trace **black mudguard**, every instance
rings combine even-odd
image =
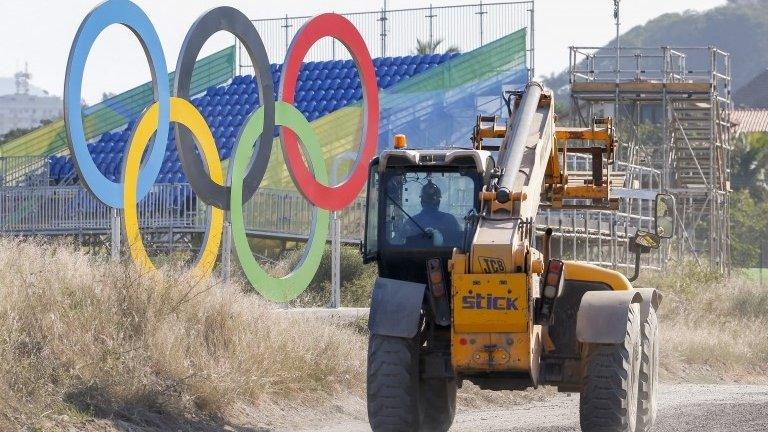
[[[413,338],[419,330],[419,323],[426,285],[411,282],[379,277],[375,282],[372,294],[368,327],[370,332],[374,334],[407,338]]]
[[[578,341],[582,343],[614,344],[624,342],[626,327],[629,309],[632,304],[638,304],[638,310],[643,299],[641,294],[634,290],[627,291],[589,291],[583,295],[577,315],[576,336]]]

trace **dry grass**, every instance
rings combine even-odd
[[[364,385],[365,338],[351,330],[324,325],[304,319],[285,317],[270,305],[234,286],[225,285],[216,280],[193,280],[187,271],[172,266],[148,275],[128,266],[107,263],[63,245],[0,240],[0,268],[4,269],[0,283],[0,430],[10,430],[41,423],[59,414],[106,417],[152,427],[153,418],[162,418],[156,428],[172,417],[184,424],[227,417],[230,411],[240,406],[267,407],[282,403],[309,406],[347,392],[361,393]]]
[[[371,291],[377,275],[377,269],[375,264],[364,265],[358,247],[348,246],[342,246],[340,250],[341,296],[342,305],[346,307],[368,307],[370,303]],[[326,247],[316,274],[305,292],[289,303],[295,307],[323,307],[329,304],[331,296],[331,279],[332,267],[330,247]],[[274,277],[282,277],[290,273],[301,259],[303,247],[286,252],[281,260],[266,266],[267,272]]]
[[[655,286],[663,292],[665,297],[660,310],[661,331],[663,348],[661,360],[666,379],[715,382],[720,381],[764,381],[768,367],[768,288],[762,288],[752,279],[738,270],[728,278],[701,268],[689,262],[679,263],[671,263],[666,271],[649,275],[637,286]]]
[[[236,285],[223,284],[217,279],[194,280],[186,269],[168,265],[153,275],[91,256],[65,245],[0,239],[0,361],[0,430],[81,428],[94,418],[105,418],[109,427],[123,423],[147,430],[206,430],[226,424],[287,427],[278,418],[316,419],[328,415],[364,420],[365,335],[351,326],[346,328],[286,315]],[[726,279],[688,265],[673,265],[663,274],[651,274],[641,285],[658,287],[666,294],[661,313],[663,347],[662,364],[666,380],[749,381],[768,372],[768,293],[740,274]],[[460,393],[459,404],[465,408],[506,405],[550,397],[552,390],[498,393],[482,391],[468,383]],[[363,267],[347,259],[351,279],[361,282],[355,300],[367,298],[371,266]],[[327,299],[326,283],[319,278],[315,296]],[[279,274],[290,268],[287,262],[272,270]],[[286,410],[296,416],[279,414]]]

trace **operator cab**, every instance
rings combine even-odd
[[[400,149],[385,151],[371,163],[369,174],[365,228],[363,247],[365,262],[377,261],[380,276],[395,279],[426,284],[426,260],[439,257],[444,267],[454,248],[465,250],[471,241],[474,231],[478,201],[477,197],[482,189],[486,175],[492,171],[494,162],[489,151],[460,149],[438,150],[413,150]],[[423,262],[424,265],[414,266],[414,262]]]

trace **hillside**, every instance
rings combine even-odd
[[[768,32],[768,0],[739,0],[702,12],[689,11],[682,13],[671,13],[662,15],[642,25],[630,29],[621,36],[621,45],[650,47],[671,46],[685,47],[698,46],[715,46],[732,54],[732,66],[733,90],[738,89],[768,67],[768,38],[764,37]],[[545,80],[551,88],[559,88],[568,83],[567,70]],[[572,41],[576,45],[588,45],[591,41]],[[689,67],[705,67],[705,65],[688,64]],[[605,46],[612,46],[616,43],[612,41]]]

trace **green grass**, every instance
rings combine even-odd
[[[349,307],[369,307],[370,299],[373,284],[377,276],[377,269],[374,263],[364,265],[358,248],[353,246],[342,246],[341,251],[340,263],[341,279],[341,298],[342,306]],[[296,307],[320,307],[327,306],[331,297],[331,252],[330,247],[326,247],[317,272],[306,291],[289,304]],[[272,276],[279,277],[286,275],[294,268],[300,259],[303,252],[303,244],[302,247],[286,251],[281,258],[267,269]]]
[[[760,280],[760,274],[762,270],[762,278],[763,284],[768,290],[768,268],[743,268],[735,270],[741,273],[746,277],[757,282],[761,281]]]

